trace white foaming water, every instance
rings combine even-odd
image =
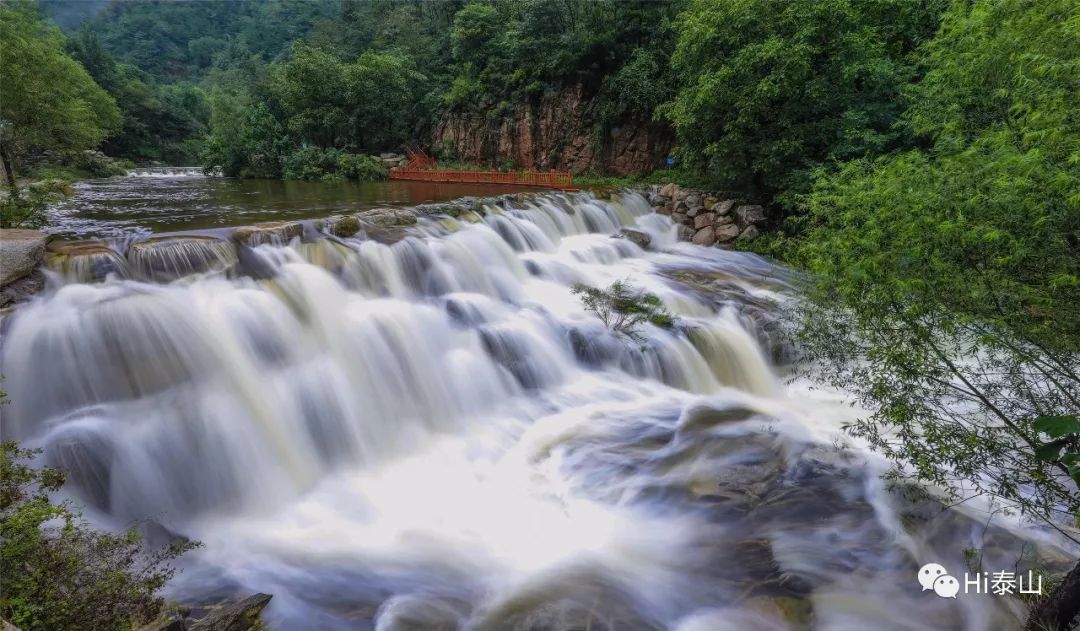
[[[480,223],[426,219],[395,245],[351,239],[260,246],[241,252],[259,262],[263,280],[220,270],[236,262],[219,242],[189,241],[181,251],[164,248],[139,269],[144,282],[114,277],[97,285],[70,283],[20,309],[6,326],[2,350],[4,385],[11,397],[4,433],[45,449],[52,462],[67,468],[78,495],[107,524],[147,520],[205,543],[171,587],[172,595],[190,602],[257,590],[275,594],[266,616],[280,628],[471,629],[787,629],[815,622],[819,628],[1004,628],[1015,623],[1018,608],[1005,599],[944,600],[921,593],[913,571],[927,559],[958,565],[980,524],[955,512],[925,519],[924,530],[904,531],[902,513],[919,511],[883,490],[872,461],[828,446],[851,409],[782,385],[770,365],[777,350],[768,307],[790,292],[787,272],[751,255],[676,243],[674,227],[633,193],[608,203],[588,196],[544,196],[517,207],[490,207]],[[645,325],[640,343],[619,339],[605,329],[569,290],[575,282],[603,288],[618,279],[658,295],[680,321],[673,331]],[[626,225],[651,235],[650,252],[612,235]],[[1005,532],[995,534],[1001,558],[1020,552]],[[159,284],[190,271],[196,258],[216,271]],[[187,251],[210,245],[207,256]]]

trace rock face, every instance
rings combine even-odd
[[[6,286],[15,281],[30,274],[43,260],[48,237],[44,233],[34,230],[12,229],[0,230],[0,287]]]
[[[574,84],[546,93],[513,109],[509,114],[491,120],[486,113],[451,113],[436,126],[433,137],[434,146],[450,149],[460,160],[495,165],[511,162],[522,168],[536,170],[568,170],[578,173],[588,170],[614,175],[648,172],[658,167],[673,145],[673,134],[667,126],[647,121],[624,121],[622,125],[610,129],[601,143],[597,143],[594,130],[598,115],[595,99],[582,84]]]
[[[271,595],[259,593],[234,604],[226,605],[212,611],[206,616],[187,627],[191,631],[246,631],[260,628],[261,624],[258,617],[263,608],[268,604],[272,597]]]
[[[0,307],[22,300],[41,290],[44,286],[44,276],[37,269],[44,260],[48,236],[41,232],[33,230],[11,229],[0,230]]]
[[[653,187],[647,193],[647,198],[656,213],[669,216],[678,226],[679,238],[701,246],[726,245],[736,240],[747,241],[756,238],[767,223],[767,211],[762,205],[742,204],[738,199],[723,199],[719,196],[706,191],[689,190],[673,183]]]

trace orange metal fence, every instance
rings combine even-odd
[[[566,189],[572,188],[573,184],[571,172],[540,172],[528,171],[508,172],[418,168],[408,165],[390,169],[390,179],[396,179],[454,183],[480,183],[509,184]]]

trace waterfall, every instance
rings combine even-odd
[[[779,598],[805,603],[836,628],[864,629],[875,620],[907,620],[913,597],[899,586],[916,553],[887,534],[897,521],[888,492],[874,485],[876,464],[825,448],[850,409],[786,390],[770,361],[776,332],[767,314],[791,295],[791,274],[754,255],[677,243],[671,221],[651,213],[642,196],[628,193],[605,201],[586,194],[553,194],[487,206],[469,217],[426,216],[387,242],[294,230],[272,239],[193,235],[56,250],[54,290],[19,309],[4,323],[0,367],[11,403],[5,411],[4,436],[45,448],[47,459],[69,471],[70,489],[106,524],[148,520],[205,542],[172,590],[185,599],[241,587],[275,593],[270,613],[283,628],[354,628],[358,620],[375,620],[375,628],[544,628],[592,625],[602,629],[725,628],[718,624],[797,626],[768,604]],[[656,295],[677,318],[671,329],[644,324],[636,341],[608,331],[570,291],[576,282],[603,288],[619,280]],[[926,599],[914,625],[957,615],[944,604]],[[988,621],[1007,620],[1008,612],[993,604],[962,606]],[[625,227],[651,237],[649,250],[617,235]],[[836,550],[837,560],[822,559],[822,549]]]

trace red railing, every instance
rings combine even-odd
[[[543,172],[525,171],[509,172],[427,168],[418,168],[412,165],[390,169],[389,175],[391,179],[414,180],[453,183],[479,183],[506,184],[564,189],[573,188],[572,173],[568,172]]]

